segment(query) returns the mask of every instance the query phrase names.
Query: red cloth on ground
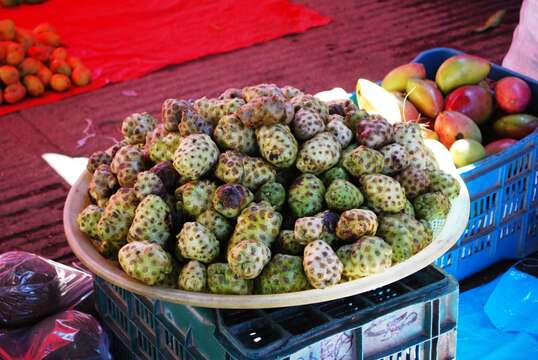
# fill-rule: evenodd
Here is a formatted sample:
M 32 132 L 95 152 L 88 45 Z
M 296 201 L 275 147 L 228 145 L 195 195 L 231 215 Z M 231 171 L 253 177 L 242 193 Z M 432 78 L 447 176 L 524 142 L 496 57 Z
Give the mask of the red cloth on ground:
M 35 99 L 25 98 L 22 102 L 12 105 L 0 104 L 0 115 L 37 105 L 56 101 L 62 98 L 93 90 L 110 83 L 137 78 L 171 64 L 177 64 L 205 56 L 233 50 L 274 39 L 290 33 L 302 32 L 312 27 L 327 24 L 331 19 L 301 5 L 292 4 L 287 0 L 197 0 L 49 0 L 41 5 L 29 5 L 8 9 L 0 9 L 1 18 L 12 18 L 19 27 L 30 28 L 47 21 L 54 27 L 66 45 L 71 55 L 80 57 L 93 72 L 92 84 L 81 88 L 73 87 L 67 92 L 58 94 L 49 91 L 43 96 Z

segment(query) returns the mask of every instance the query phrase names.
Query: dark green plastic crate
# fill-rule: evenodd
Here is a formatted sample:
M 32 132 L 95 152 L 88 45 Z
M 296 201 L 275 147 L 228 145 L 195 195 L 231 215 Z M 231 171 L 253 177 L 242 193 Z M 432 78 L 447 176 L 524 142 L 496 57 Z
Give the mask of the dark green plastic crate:
M 453 278 L 437 268 L 431 266 L 406 278 L 376 290 L 346 298 L 318 304 L 275 309 L 255 310 L 217 310 L 187 306 L 151 300 L 128 292 L 96 277 L 95 285 L 97 307 L 102 323 L 111 335 L 113 352 L 117 359 L 211 359 L 268 359 L 313 360 L 321 357 L 321 351 L 326 352 L 335 345 L 325 345 L 330 342 L 339 342 L 341 352 L 347 350 L 353 359 L 420 359 L 431 360 L 452 359 L 455 354 L 455 341 L 458 301 L 458 284 Z

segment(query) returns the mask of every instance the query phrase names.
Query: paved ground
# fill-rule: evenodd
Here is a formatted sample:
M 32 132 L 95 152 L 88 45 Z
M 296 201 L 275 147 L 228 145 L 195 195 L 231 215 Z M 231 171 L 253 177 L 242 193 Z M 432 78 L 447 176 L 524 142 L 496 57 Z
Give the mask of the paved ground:
M 63 234 L 62 221 L 62 210 L 68 186 L 41 158 L 41 154 L 48 152 L 62 153 L 71 156 L 85 156 L 112 143 L 109 135 L 119 137 L 120 119 L 133 112 L 144 110 L 158 115 L 161 102 L 168 97 L 183 97 L 187 98 L 216 95 L 226 88 L 262 82 L 294 85 L 314 93 L 337 86 L 352 90 L 358 76 L 377 80 L 394 66 L 410 61 L 418 52 L 433 47 L 446 46 L 481 55 L 495 62 L 500 62 L 508 49 L 518 16 L 520 1 L 490 0 L 471 1 L 461 0 L 455 1 L 347 0 L 301 1 L 333 18 L 333 22 L 326 26 L 234 52 L 209 57 L 166 69 L 137 80 L 111 86 L 53 104 L 34 108 L 0 118 L 0 253 L 14 249 L 25 249 L 67 263 L 74 259 Z M 482 34 L 472 33 L 472 29 L 478 26 L 493 12 L 504 7 L 507 11 L 503 24 L 491 32 Z M 96 135 L 79 148 L 77 143 L 83 136 L 88 118 L 92 121 Z M 121 93 L 133 89 L 139 96 L 129 98 Z

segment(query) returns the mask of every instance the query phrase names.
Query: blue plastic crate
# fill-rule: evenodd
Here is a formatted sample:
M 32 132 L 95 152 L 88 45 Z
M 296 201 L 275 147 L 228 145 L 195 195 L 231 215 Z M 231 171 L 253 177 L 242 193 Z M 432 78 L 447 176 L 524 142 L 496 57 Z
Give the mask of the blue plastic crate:
M 332 358 L 340 358 L 327 356 L 326 351 L 339 351 L 340 357 L 347 353 L 348 358 L 367 359 L 452 359 L 455 354 L 455 339 L 458 305 L 458 283 L 443 271 L 431 266 L 408 277 L 379 289 L 355 296 L 324 303 L 276 309 L 244 310 L 217 310 L 187 306 L 151 300 L 118 288 L 99 278 L 95 280 L 96 302 L 102 325 L 111 335 L 113 355 L 118 359 L 141 359 L 154 360 L 177 359 L 189 360 L 248 359 L 285 359 L 290 360 Z
M 538 199 L 538 151 L 537 146 L 538 132 L 535 132 L 508 149 L 500 153 L 459 169 L 460 174 L 468 187 L 471 202 L 469 223 L 465 232 L 452 249 L 436 260 L 436 264 L 461 280 L 503 259 L 522 258 L 538 250 L 538 215 L 537 211 Z M 412 61 L 424 64 L 428 78 L 434 79 L 437 69 L 444 60 L 462 52 L 447 48 L 436 48 L 421 53 Z M 531 86 L 533 102 L 526 111 L 538 115 L 538 82 L 532 79 L 500 66 L 493 64 L 489 76 L 493 81 L 508 76 L 515 76 L 523 79 Z

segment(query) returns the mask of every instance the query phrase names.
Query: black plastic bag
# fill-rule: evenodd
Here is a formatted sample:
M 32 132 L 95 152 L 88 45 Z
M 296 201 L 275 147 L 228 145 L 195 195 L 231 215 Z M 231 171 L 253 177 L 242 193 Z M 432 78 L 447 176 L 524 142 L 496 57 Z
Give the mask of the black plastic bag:
M 0 358 L 4 360 L 67 360 L 71 359 L 84 360 L 111 360 L 108 337 L 98 322 L 93 316 L 74 310 L 68 310 L 49 317 L 31 327 L 8 330 L 0 330 Z
M 91 275 L 30 253 L 19 251 L 12 251 L 0 255 L 0 328 L 10 328 L 33 324 L 47 316 L 61 311 L 74 308 L 93 294 L 93 280 Z

